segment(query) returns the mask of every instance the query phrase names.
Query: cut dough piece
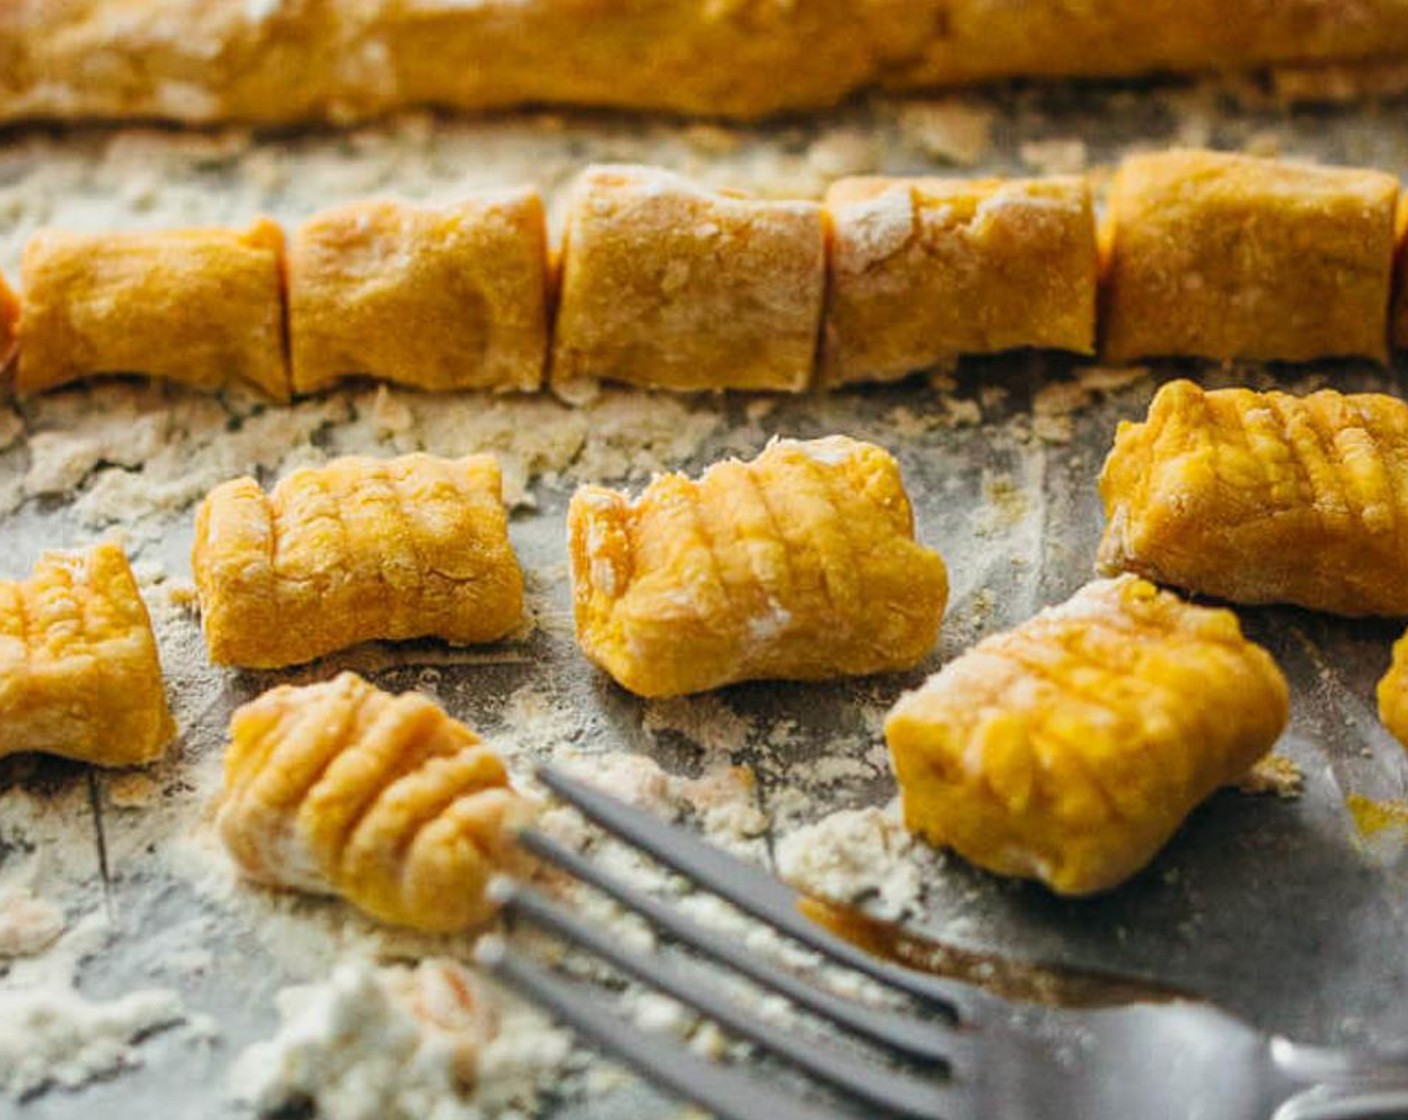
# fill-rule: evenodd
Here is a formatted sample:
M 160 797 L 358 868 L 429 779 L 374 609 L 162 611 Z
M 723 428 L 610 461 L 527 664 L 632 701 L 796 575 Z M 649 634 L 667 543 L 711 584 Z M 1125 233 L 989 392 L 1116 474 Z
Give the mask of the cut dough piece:
M 301 663 L 367 640 L 435 636 L 456 644 L 501 639 L 521 622 L 523 576 L 509 540 L 498 462 L 487 454 L 452 460 L 415 454 L 389 460 L 350 457 L 293 472 L 266 495 L 253 478 L 223 483 L 207 496 L 197 513 L 192 563 L 211 660 L 247 668 L 271 668 Z
M 571 398 L 599 379 L 677 390 L 760 389 L 800 391 L 810 384 L 814 368 L 825 286 L 825 234 L 821 208 L 814 203 L 752 200 L 738 195 L 704 191 L 671 172 L 634 165 L 588 168 L 575 185 L 568 213 L 552 365 L 553 388 Z
M 15 351 L 20 304 L 17 296 L 9 286 L 3 274 L 0 272 L 0 372 L 4 371 Z
M 301 227 L 291 242 L 288 265 L 289 319 L 293 387 L 296 392 L 317 391 L 348 375 L 361 374 L 429 390 L 465 389 L 536 390 L 542 384 L 547 348 L 548 251 L 543 201 L 534 188 L 467 200 L 441 209 L 419 208 L 391 202 L 353 203 L 316 215 Z
M 824 337 L 823 381 L 831 383 L 894 379 L 957 356 L 1031 347 L 1093 353 L 1099 264 L 1091 196 L 1084 178 L 1060 177 L 1036 180 L 979 180 L 854 178 L 837 181 L 825 197 L 832 225 L 831 280 Z
M 289 381 L 283 334 L 283 237 L 278 225 L 260 218 L 245 232 L 211 228 L 153 232 L 88 234 L 41 230 L 24 247 L 17 389 L 21 394 L 38 392 L 98 374 L 134 373 L 154 375 L 212 391 L 237 383 L 255 387 L 277 400 L 288 399 Z
M 1130 570 L 1162 583 L 1241 603 L 1287 603 L 1343 615 L 1408 615 L 1408 404 L 1383 394 L 1343 395 L 1328 389 L 1303 397 L 1244 389 L 1205 391 L 1186 380 L 1162 386 L 1142 423 L 1121 422 L 1099 482 L 1107 520 L 1096 566 L 1104 575 Z
M 217 826 L 227 848 L 247 877 L 268 885 L 339 896 L 382 921 L 430 932 L 457 932 L 482 924 L 494 911 L 485 889 L 491 876 L 523 862 L 512 846 L 512 831 L 531 817 L 531 804 L 515 791 L 500 758 L 465 726 L 417 692 L 391 696 L 346 671 L 331 681 L 302 687 L 278 686 L 237 710 L 232 717 Z
M 33 750 L 105 766 L 128 766 L 158 759 L 176 732 L 166 698 L 157 648 L 148 613 L 122 548 L 106 542 L 83 552 L 48 552 L 41 557 L 28 581 L 0 582 L 0 756 Z
M 1134 576 L 1090 583 L 1061 607 L 1049 609 L 1011 632 L 990 637 L 899 700 L 886 720 L 885 731 L 901 789 L 906 826 L 991 872 L 1040 880 L 1060 894 L 1081 895 L 1111 889 L 1146 865 L 1198 804 L 1221 786 L 1239 778 L 1274 745 L 1288 719 L 1288 685 L 1269 654 L 1244 638 L 1232 611 L 1194 607 Z
M 1301 166 L 1239 155 L 1194 151 L 1135 156 L 1122 163 L 1111 193 L 1103 298 L 1103 354 L 1110 361 L 1169 355 L 1229 359 L 1305 361 L 1325 357 L 1361 357 L 1386 362 L 1398 180 L 1383 172 Z
M 604 487 L 584 486 L 573 497 L 568 516 L 577 639 L 588 657 L 629 690 L 649 698 L 689 694 L 749 679 L 821 679 L 911 668 L 930 651 L 947 601 L 947 573 L 939 554 L 915 542 L 912 512 L 895 459 L 878 447 L 840 436 L 811 441 L 777 440 L 752 462 L 729 460 L 711 466 L 697 482 L 673 473 L 656 478 L 635 501 Z

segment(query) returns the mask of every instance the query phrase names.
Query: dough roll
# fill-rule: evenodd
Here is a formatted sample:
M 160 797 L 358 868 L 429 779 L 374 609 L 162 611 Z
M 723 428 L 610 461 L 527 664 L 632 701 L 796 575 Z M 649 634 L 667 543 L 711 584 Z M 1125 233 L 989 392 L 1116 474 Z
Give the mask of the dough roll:
M 525 870 L 525 858 L 513 848 L 513 830 L 531 819 L 533 806 L 513 788 L 501 758 L 470 730 L 419 693 L 389 694 L 346 671 L 330 681 L 301 687 L 279 686 L 241 707 L 232 715 L 217 826 L 228 851 L 249 878 L 269 885 L 342 897 L 379 920 L 428 932 L 452 932 L 473 928 L 496 910 L 485 889 L 494 873 Z
M 43 555 L 26 581 L 0 581 L 0 756 L 33 750 L 105 766 L 126 766 L 150 762 L 161 756 L 176 730 L 167 702 L 157 647 L 150 618 L 123 550 L 114 543 L 102 543 L 84 552 L 50 552 Z
M 1132 575 L 1088 584 L 1063 605 L 1048 609 L 1012 631 L 987 638 L 899 700 L 886 719 L 885 733 L 902 793 L 906 826 L 997 874 L 1039 879 L 1061 895 L 1086 895 L 1115 887 L 1147 864 L 1199 803 L 1223 785 L 1237 780 L 1274 745 L 1288 719 L 1288 685 L 1269 653 L 1243 637 L 1234 613 L 1190 605 Z
M 300 393 L 323 389 L 348 375 L 361 374 L 428 390 L 472 389 L 537 390 L 542 383 L 547 351 L 548 247 L 543 199 L 535 189 L 527 188 L 469 199 L 437 210 L 390 202 L 354 202 L 313 216 L 293 236 L 288 253 L 289 327 L 293 389 Z
M 349 457 L 293 472 L 266 494 L 253 478 L 236 479 L 212 489 L 197 512 L 192 564 L 211 661 L 248 668 L 273 668 L 302 663 L 360 642 L 434 636 L 462 645 L 502 638 L 519 624 L 522 612 L 522 574 L 509 540 L 498 462 L 488 454 L 453 460 L 414 454 L 388 460 Z
M 39 230 L 26 244 L 22 260 L 22 292 L 16 389 L 22 394 L 34 393 L 100 374 L 148 374 L 211 391 L 242 383 L 280 401 L 289 398 L 289 377 L 284 343 L 283 234 L 275 223 L 260 218 L 245 232 L 214 228 L 94 234 Z
M 1327 389 L 1302 397 L 1243 389 L 1206 391 L 1186 380 L 1161 387 L 1143 423 L 1122 422 L 1099 480 L 1107 521 L 1098 555 L 1097 568 L 1106 575 L 1128 570 L 1162 583 L 1240 603 L 1285 603 L 1348 616 L 1408 616 L 1408 403 L 1383 394 L 1344 395 Z
M 418 104 L 473 110 L 528 104 L 609 106 L 739 118 L 826 107 L 869 85 L 913 89 L 1023 76 L 1112 76 L 1167 71 L 1237 71 L 1272 63 L 1395 57 L 1408 53 L 1408 4 L 1401 0 L 1117 0 L 759 0 L 286 0 L 234 3 L 179 0 L 12 0 L 0 6 L 0 119 L 156 118 L 189 122 L 240 120 L 270 123 L 363 118 Z
M 940 555 L 915 541 L 912 512 L 896 461 L 881 448 L 839 435 L 813 441 L 777 440 L 752 461 L 715 463 L 696 481 L 675 473 L 658 477 L 635 499 L 599 486 L 580 487 L 569 506 L 568 527 L 577 638 L 586 655 L 628 690 L 650 698 L 689 694 L 751 679 L 823 679 L 911 668 L 932 649 L 947 600 L 947 571 Z

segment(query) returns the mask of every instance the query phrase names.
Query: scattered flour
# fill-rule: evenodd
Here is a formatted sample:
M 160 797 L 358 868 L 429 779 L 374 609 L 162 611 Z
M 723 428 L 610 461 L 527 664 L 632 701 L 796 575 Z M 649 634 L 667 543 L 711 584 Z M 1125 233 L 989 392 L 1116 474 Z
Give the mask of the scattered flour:
M 90 1002 L 72 989 L 48 987 L 5 993 L 0 1000 L 0 1089 L 13 1098 L 23 1098 L 50 1085 L 72 1088 L 141 1063 L 137 1046 L 148 1034 L 186 1019 L 180 998 L 172 991 L 154 989 L 135 991 L 107 1002 Z
M 232 1065 L 230 1083 L 233 1095 L 266 1115 L 302 1105 L 314 1106 L 322 1120 L 469 1120 L 481 1114 L 470 1098 L 482 1062 L 497 1072 L 501 1090 L 505 1072 L 516 1063 L 521 1073 L 524 1033 L 534 1034 L 534 1057 L 559 1064 L 570 1047 L 563 1034 L 536 1017 L 530 1032 L 515 1028 L 504 1043 L 503 1017 L 490 988 L 454 960 L 426 959 L 413 969 L 402 966 L 380 967 L 366 960 L 344 960 L 324 982 L 282 989 L 276 1000 L 283 1023 L 273 1038 L 249 1046 Z
M 776 846 L 778 870 L 785 879 L 809 893 L 844 904 L 865 903 L 867 912 L 878 918 L 896 919 L 916 913 L 923 893 L 921 870 L 916 857 L 917 841 L 903 828 L 897 801 L 883 809 L 874 807 L 836 812 L 782 836 Z
M 981 163 L 989 151 L 992 131 L 997 115 L 991 106 L 981 101 L 961 96 L 952 96 L 939 99 L 905 101 L 899 108 L 898 123 L 902 137 L 925 155 L 963 167 L 972 167 Z

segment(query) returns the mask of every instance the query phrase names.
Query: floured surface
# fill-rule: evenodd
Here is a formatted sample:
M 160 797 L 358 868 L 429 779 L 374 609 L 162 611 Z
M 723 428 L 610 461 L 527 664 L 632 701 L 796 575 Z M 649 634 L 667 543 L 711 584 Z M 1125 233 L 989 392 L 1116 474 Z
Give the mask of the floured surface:
M 452 1044 L 416 1037 L 402 1047 L 395 1100 L 356 1088 L 373 1036 L 334 1046 L 340 1014 L 371 1007 L 384 1037 L 406 1038 L 405 966 L 424 960 L 467 962 L 470 942 L 378 928 L 338 902 L 278 895 L 241 885 L 208 827 L 228 712 L 266 687 L 357 669 L 388 689 L 423 689 L 502 748 L 520 774 L 553 757 L 742 853 L 960 945 L 1075 965 L 1123 969 L 1211 995 L 1266 1026 L 1320 1041 L 1408 1036 L 1408 964 L 1392 949 L 1408 926 L 1408 838 L 1394 831 L 1366 847 L 1344 799 L 1396 800 L 1408 792 L 1406 756 L 1377 724 L 1371 694 L 1396 628 L 1273 610 L 1243 612 L 1250 633 L 1270 646 L 1293 680 L 1293 728 L 1280 747 L 1305 776 L 1299 798 L 1217 794 L 1144 876 L 1106 899 L 1064 903 L 1029 885 L 998 882 L 908 839 L 897 825 L 881 720 L 898 693 L 977 640 L 1063 598 L 1088 579 L 1101 524 L 1094 481 L 1118 419 L 1142 416 L 1158 379 L 1187 369 L 1114 370 L 1015 356 L 893 386 L 816 398 L 681 399 L 612 389 L 579 410 L 546 398 L 437 397 L 357 385 L 280 410 L 237 395 L 215 399 L 169 387 L 110 382 L 0 410 L 0 578 L 23 575 L 41 550 L 124 534 L 155 619 L 180 737 L 167 760 L 142 772 L 95 774 L 96 815 L 82 767 L 26 758 L 0 764 L 0 1039 L 15 1029 L 19 990 L 49 990 L 80 1034 L 112 1043 L 70 1078 L 84 1084 L 26 1096 L 19 1117 L 69 1117 L 161 1107 L 174 1115 L 251 1116 L 252 1104 L 229 1090 L 238 1057 L 257 1044 L 274 1081 L 241 1081 L 259 1101 L 306 1098 L 308 1078 L 341 1094 L 322 1103 L 331 1117 L 403 1107 L 424 1115 L 674 1116 L 677 1106 L 578 1051 L 534 1012 L 489 994 L 473 1093 Z M 0 266 L 13 277 L 25 235 L 44 222 L 82 229 L 245 221 L 257 211 L 291 222 L 324 205 L 365 196 L 447 200 L 475 188 L 538 182 L 559 216 L 566 182 L 587 160 L 639 160 L 776 197 L 817 197 L 833 177 L 872 172 L 1026 173 L 1103 164 L 1132 147 L 1199 142 L 1408 170 L 1401 106 L 1288 116 L 1270 104 L 1230 107 L 1220 92 L 1191 88 L 1156 97 L 1120 91 L 1047 100 L 1009 95 L 851 108 L 827 124 L 751 130 L 550 117 L 452 124 L 417 118 L 373 129 L 253 142 L 239 133 L 190 137 L 151 131 L 8 135 L 0 149 Z M 951 605 L 936 651 L 916 673 L 834 685 L 748 685 L 694 698 L 649 703 L 624 694 L 587 666 L 572 641 L 563 522 L 568 495 L 580 480 L 639 487 L 658 469 L 698 470 L 722 454 L 754 455 L 773 435 L 810 438 L 837 432 L 878 442 L 900 459 L 924 541 L 943 552 L 953 579 Z M 213 483 L 250 471 L 267 483 L 296 466 L 344 453 L 499 453 L 514 514 L 510 532 L 528 575 L 529 627 L 494 647 L 368 646 L 282 673 L 217 673 L 206 664 L 191 595 L 188 556 L 193 505 Z M 619 997 L 628 1013 L 720 1053 L 726 1040 L 667 1002 L 629 986 Z M 668 878 L 557 809 L 550 827 L 628 874 L 673 894 Z M 1280 382 L 1301 392 L 1321 383 L 1394 391 L 1392 376 L 1338 366 Z M 768 951 L 779 947 L 718 903 L 694 896 L 685 905 Z M 649 932 L 582 891 L 573 904 L 649 945 Z M 1266 377 L 1229 371 L 1205 377 L 1216 385 Z M 139 1024 L 171 1016 L 183 1021 L 150 1034 Z M 99 874 L 98 820 L 110 878 Z

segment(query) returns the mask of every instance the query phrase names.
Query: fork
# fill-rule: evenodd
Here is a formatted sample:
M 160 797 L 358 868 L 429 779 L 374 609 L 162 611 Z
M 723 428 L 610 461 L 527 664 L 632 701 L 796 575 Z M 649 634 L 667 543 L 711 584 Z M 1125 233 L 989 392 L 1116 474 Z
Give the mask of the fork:
M 1264 1034 L 1223 1010 L 1190 999 L 1081 1010 L 1011 1002 L 972 985 L 934 976 L 873 956 L 807 918 L 801 907 L 807 896 L 749 863 L 550 766 L 538 771 L 544 785 L 602 829 L 814 952 L 908 998 L 913 1011 L 884 1010 L 838 995 L 747 949 L 737 937 L 700 923 L 539 831 L 525 828 L 519 844 L 543 861 L 596 888 L 670 937 L 880 1051 L 872 1058 L 807 1031 L 773 1023 L 730 999 L 718 983 L 681 969 L 660 953 L 634 951 L 617 936 L 590 923 L 520 881 L 497 879 L 492 888 L 509 921 L 541 928 L 672 998 L 820 1082 L 823 1094 L 805 1085 L 795 1091 L 743 1069 L 697 1056 L 676 1039 L 641 1029 L 608 1009 L 599 989 L 542 964 L 498 936 L 480 940 L 476 957 L 488 970 L 649 1079 L 727 1120 L 846 1120 L 878 1114 L 917 1120 L 1345 1120 L 1408 1116 L 1408 1047 L 1374 1051 L 1311 1046 Z

